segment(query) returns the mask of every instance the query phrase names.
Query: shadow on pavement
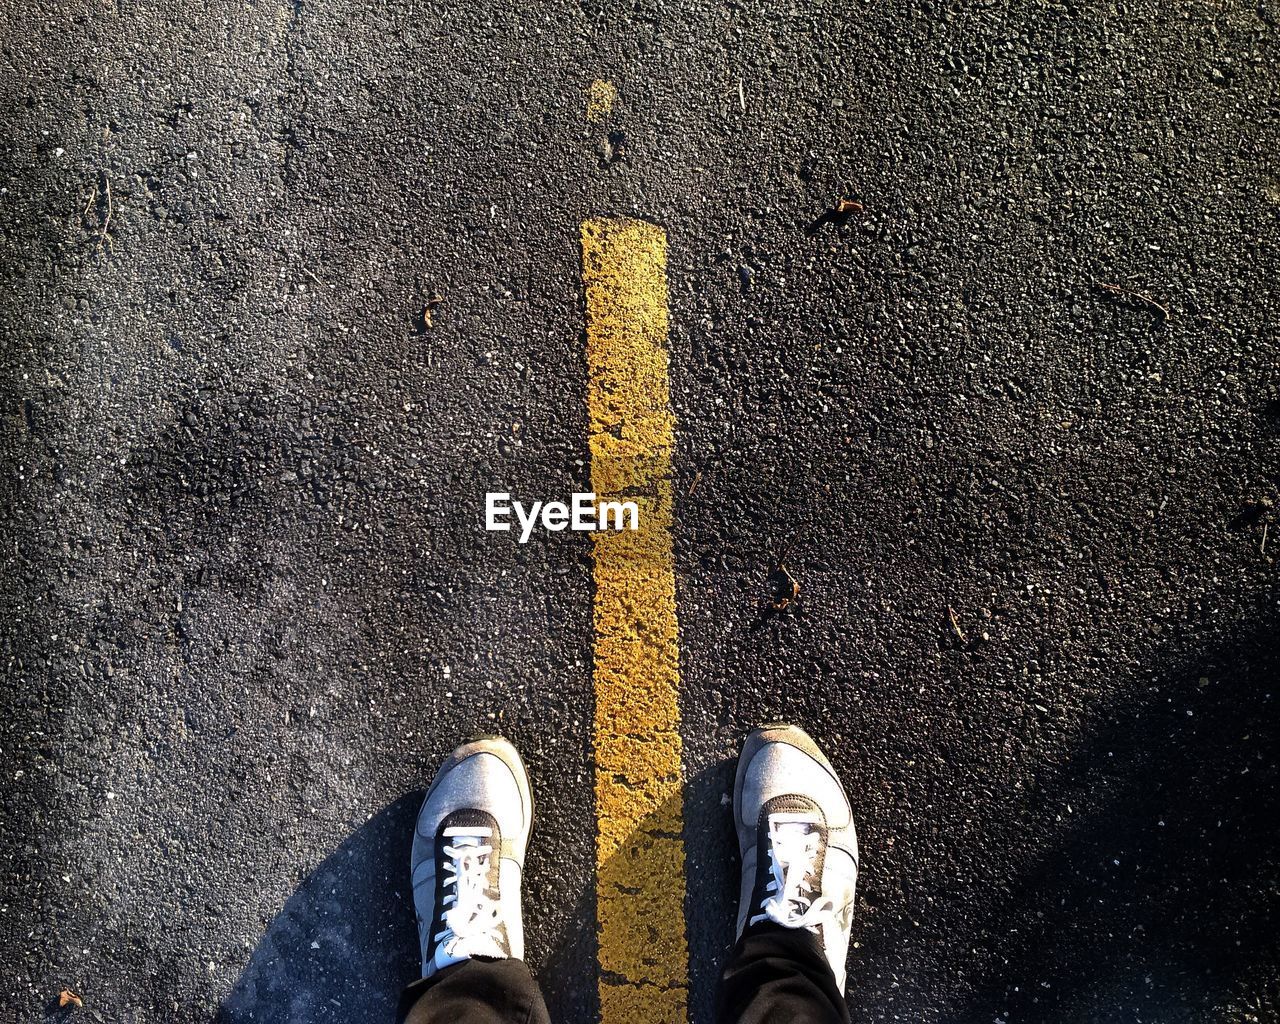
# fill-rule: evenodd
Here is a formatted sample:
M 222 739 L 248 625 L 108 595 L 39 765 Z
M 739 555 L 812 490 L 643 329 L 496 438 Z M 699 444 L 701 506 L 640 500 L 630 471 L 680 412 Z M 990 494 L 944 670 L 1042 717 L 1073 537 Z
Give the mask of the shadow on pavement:
M 269 1021 L 273 1024 L 313 1024 L 328 1021 L 392 1021 L 401 987 L 417 976 L 417 943 L 408 873 L 413 826 L 423 796 L 420 792 L 404 796 L 374 815 L 311 873 L 271 922 L 231 993 L 224 1000 L 215 1019 L 220 1024 Z
M 547 949 L 539 950 L 526 935 L 530 966 L 543 994 L 551 1020 L 557 1024 L 574 1024 L 578 1022 L 593 1022 L 599 1019 L 599 1000 L 596 982 L 597 938 L 595 926 L 595 884 L 593 876 L 580 889 L 568 913 L 563 930 Z M 562 891 L 541 893 L 529 885 L 533 878 L 527 878 L 524 901 L 526 926 L 532 924 L 531 916 L 545 899 L 563 899 L 565 893 L 563 880 L 556 879 Z
M 268 1021 L 272 1024 L 365 1021 L 393 1023 L 401 989 L 418 976 L 417 937 L 409 878 L 410 852 L 415 821 L 424 793 L 409 793 L 374 815 L 308 876 L 269 925 L 231 993 L 223 1001 L 215 1019 L 218 1024 L 244 1024 Z M 590 964 L 593 978 L 596 953 L 594 884 L 584 884 L 560 932 L 544 951 L 536 936 L 527 936 L 531 964 L 555 1021 L 591 1021 L 599 1016 L 596 987 L 580 984 L 583 964 Z M 525 878 L 526 924 L 536 927 L 538 908 L 565 897 L 565 879 Z
M 1176 1021 L 1272 1019 L 1280 993 L 1266 966 L 1276 962 L 1280 876 L 1275 834 L 1280 815 L 1275 687 L 1280 681 L 1280 621 L 1270 608 L 1234 641 L 1200 652 L 1184 651 L 1130 679 L 1118 701 L 1102 711 L 1070 760 L 1043 773 L 1029 802 L 1035 818 L 1062 812 L 1053 846 L 1021 869 L 1016 886 L 997 895 L 977 920 L 959 921 L 965 947 L 985 944 L 1000 967 L 975 975 L 955 1020 Z M 413 824 L 422 794 L 401 797 L 369 820 L 310 874 L 270 924 L 216 1019 L 223 1024 L 392 1020 L 401 986 L 416 975 L 416 936 L 406 875 Z M 732 788 L 732 760 L 692 775 L 683 796 L 690 1019 L 709 1020 L 718 971 L 732 943 L 737 871 L 731 822 L 721 800 Z M 585 877 L 550 930 L 556 935 L 529 950 L 554 1020 L 568 1022 L 597 1019 L 600 998 L 590 980 L 596 958 L 595 885 Z M 527 913 L 565 899 L 564 879 L 553 874 L 526 879 Z M 960 947 L 935 951 L 941 967 Z M 675 809 L 662 808 L 655 819 L 667 823 Z M 910 940 L 909 934 L 880 936 L 887 942 Z M 859 1010 L 856 987 L 849 1000 Z
M 1026 869 L 1019 887 L 999 903 L 984 927 L 1005 967 L 982 978 L 965 1019 L 1148 1020 L 1269 1019 L 1277 1007 L 1277 982 L 1266 966 L 1280 962 L 1280 860 L 1276 843 L 1280 809 L 1275 688 L 1280 681 L 1280 624 L 1273 610 L 1263 609 L 1256 623 L 1235 642 L 1153 668 L 1123 705 L 1106 714 L 1074 758 L 1041 787 L 1038 805 L 1063 808 L 1065 821 L 1061 844 Z
M 723 962 L 733 944 L 738 894 L 738 862 L 730 809 L 722 803 L 722 795 L 732 791 L 735 761 L 725 760 L 691 775 L 685 783 L 683 798 L 685 877 L 685 922 L 689 957 L 688 1020 L 701 1021 L 712 1020 L 716 985 Z M 598 953 L 595 878 L 576 899 L 567 927 L 534 970 L 546 998 L 552 1020 L 566 1024 L 599 1020 L 600 1002 L 596 984 L 583 985 L 584 966 L 594 982 Z M 664 836 L 677 807 L 669 802 L 642 821 L 640 828 L 623 844 L 624 848 L 645 847 L 645 838 L 655 834 Z M 634 908 L 636 933 L 666 934 L 666 926 L 645 920 L 644 914 L 654 912 L 638 900 Z M 663 995 L 660 988 L 638 993 L 653 1014 Z M 655 950 L 654 970 L 661 974 L 661 963 L 669 954 Z M 602 872 L 606 880 L 627 870 L 615 871 L 607 864 Z M 534 905 L 526 891 L 526 912 Z
M 724 803 L 724 797 L 733 793 L 736 759 L 724 759 L 692 775 L 686 782 L 684 808 L 686 872 L 686 921 L 689 947 L 690 1021 L 714 1020 L 715 997 L 720 973 L 734 944 L 740 871 L 731 805 Z

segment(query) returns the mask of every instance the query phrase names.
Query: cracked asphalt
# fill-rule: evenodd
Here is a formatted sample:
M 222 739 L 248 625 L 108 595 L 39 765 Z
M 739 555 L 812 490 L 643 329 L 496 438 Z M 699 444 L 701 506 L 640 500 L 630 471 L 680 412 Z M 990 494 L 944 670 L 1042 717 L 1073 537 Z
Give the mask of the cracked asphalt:
M 709 1022 L 714 979 L 731 942 L 736 861 L 725 803 L 740 738 L 765 718 L 797 720 L 829 750 L 854 802 L 864 857 L 847 996 L 856 1022 L 1263 1022 L 1280 1020 L 1280 878 L 1276 685 L 1280 677 L 1280 390 L 1276 333 L 1280 187 L 1276 5 L 1260 3 L 601 4 L 283 3 L 7 3 L 0 5 L 0 640 L 4 713 L 0 721 L 0 1008 L 13 1021 L 386 1021 L 416 962 L 406 863 L 416 803 L 443 755 L 468 734 L 502 730 L 525 752 L 540 809 L 525 889 L 530 959 L 560 1022 L 596 1019 L 591 538 L 485 533 L 486 491 L 545 501 L 589 489 L 580 223 L 599 213 L 642 217 L 667 231 L 686 855 L 691 1019 Z M 801 587 L 791 608 L 770 610 L 770 575 L 783 561 Z M 587 118 L 594 81 L 613 83 L 612 112 Z

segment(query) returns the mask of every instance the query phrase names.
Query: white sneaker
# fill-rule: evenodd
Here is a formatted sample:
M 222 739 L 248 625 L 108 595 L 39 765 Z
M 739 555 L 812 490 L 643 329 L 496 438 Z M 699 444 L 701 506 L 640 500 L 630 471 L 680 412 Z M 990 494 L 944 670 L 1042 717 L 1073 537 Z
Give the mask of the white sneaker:
M 446 966 L 474 957 L 524 958 L 521 896 L 523 864 L 532 824 L 533 805 L 527 773 L 516 749 L 500 737 L 485 737 L 462 745 L 445 760 L 431 785 L 418 816 L 411 857 L 412 882 L 422 956 L 422 977 L 429 977 Z
M 817 935 L 840 988 L 844 988 L 858 865 L 858 847 L 849 801 L 830 763 L 807 733 L 795 726 L 771 723 L 748 734 L 740 755 L 735 784 L 734 813 L 742 864 L 742 875 L 737 934 L 740 938 L 745 928 L 766 920 L 788 928 L 806 928 Z

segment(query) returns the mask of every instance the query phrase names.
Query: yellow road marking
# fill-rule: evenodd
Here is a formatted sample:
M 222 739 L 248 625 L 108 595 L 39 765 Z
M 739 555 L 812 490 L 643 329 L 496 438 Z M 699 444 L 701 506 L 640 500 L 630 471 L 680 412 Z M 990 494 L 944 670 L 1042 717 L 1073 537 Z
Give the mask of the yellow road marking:
M 600 123 L 610 114 L 617 96 L 616 88 L 611 81 L 597 79 L 592 82 L 588 89 L 586 114 L 589 121 L 593 123 Z
M 595 594 L 594 733 L 597 827 L 597 918 L 601 977 L 599 988 L 603 1024 L 680 1024 L 687 1016 L 688 952 L 685 928 L 678 644 L 672 545 L 672 459 L 675 421 L 669 407 L 666 233 L 655 225 L 627 218 L 597 218 L 584 222 L 581 232 L 586 303 L 589 420 L 592 486 L 598 498 L 637 501 L 639 530 L 593 533 Z

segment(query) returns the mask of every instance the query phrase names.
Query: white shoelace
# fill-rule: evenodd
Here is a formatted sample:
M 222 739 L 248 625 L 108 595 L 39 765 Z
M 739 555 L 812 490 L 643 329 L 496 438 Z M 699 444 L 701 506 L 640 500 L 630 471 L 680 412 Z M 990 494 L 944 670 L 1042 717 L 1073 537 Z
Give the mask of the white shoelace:
M 811 880 L 816 872 L 816 862 L 821 838 L 818 829 L 820 822 L 812 816 L 800 814 L 771 814 L 769 818 L 770 839 L 769 852 L 772 877 L 766 887 L 766 896 L 759 905 L 764 912 L 751 917 L 749 925 L 768 919 L 788 928 L 804 928 L 815 932 L 819 925 L 834 923 L 835 907 L 831 898 L 814 899 L 815 886 Z
M 445 886 L 450 890 L 442 902 L 449 908 L 443 915 L 444 929 L 435 936 L 444 957 L 451 961 L 479 955 L 505 958 L 509 955 L 502 945 L 500 934 L 501 914 L 498 902 L 491 895 L 488 878 L 493 847 L 486 841 L 492 838 L 492 829 L 475 826 L 446 828 L 442 837 L 452 841 L 443 846 L 446 875 Z

